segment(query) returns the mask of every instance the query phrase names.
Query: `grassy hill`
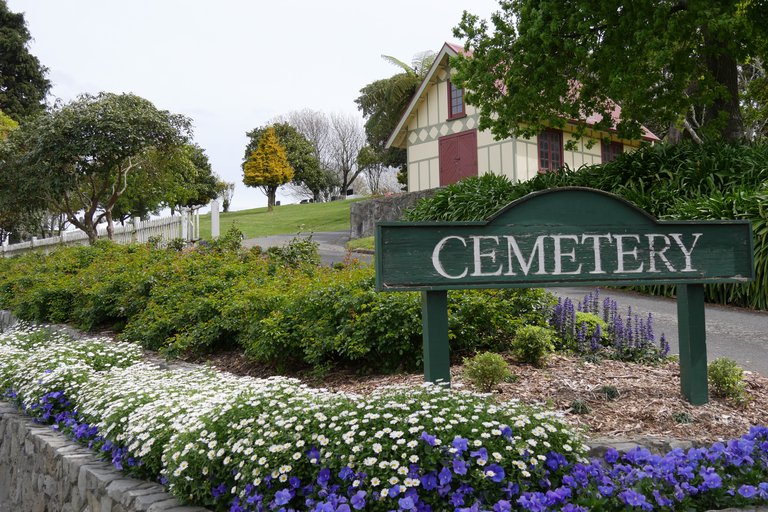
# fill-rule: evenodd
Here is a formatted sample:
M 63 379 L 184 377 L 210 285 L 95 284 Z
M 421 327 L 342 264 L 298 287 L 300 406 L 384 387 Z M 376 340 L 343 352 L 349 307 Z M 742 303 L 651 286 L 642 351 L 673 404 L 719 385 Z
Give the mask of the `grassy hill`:
M 220 214 L 220 230 L 223 235 L 233 224 L 238 228 L 249 238 L 279 234 L 292 234 L 300 232 L 339 231 L 350 229 L 350 204 L 358 200 L 342 200 L 326 203 L 295 204 L 276 206 L 272 213 L 268 212 L 266 207 Z M 210 239 L 211 228 L 210 214 L 201 215 L 200 222 L 201 239 Z

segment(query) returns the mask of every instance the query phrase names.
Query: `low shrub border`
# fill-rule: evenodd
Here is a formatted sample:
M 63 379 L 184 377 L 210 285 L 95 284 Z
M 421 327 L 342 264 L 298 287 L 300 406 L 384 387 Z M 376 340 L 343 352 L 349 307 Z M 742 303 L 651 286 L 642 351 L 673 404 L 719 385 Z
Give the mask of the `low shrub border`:
M 494 404 L 489 397 L 432 386 L 422 389 L 388 389 L 367 398 L 309 389 L 290 378 L 248 379 L 216 373 L 208 369 L 160 370 L 138 361 L 135 349 L 125 345 L 111 346 L 100 340 L 51 340 L 35 331 L 13 331 L 0 336 L 0 385 L 13 390 L 7 395 L 31 414 L 95 448 L 129 473 L 150 477 L 158 475 L 171 492 L 183 500 L 231 511 L 260 510 L 458 510 L 462 511 L 549 510 L 703 509 L 714 506 L 752 506 L 768 502 L 768 429 L 759 426 L 740 439 L 706 448 L 673 451 L 661 457 L 639 448 L 622 455 L 610 449 L 602 460 L 586 460 L 580 439 L 555 416 L 514 403 Z

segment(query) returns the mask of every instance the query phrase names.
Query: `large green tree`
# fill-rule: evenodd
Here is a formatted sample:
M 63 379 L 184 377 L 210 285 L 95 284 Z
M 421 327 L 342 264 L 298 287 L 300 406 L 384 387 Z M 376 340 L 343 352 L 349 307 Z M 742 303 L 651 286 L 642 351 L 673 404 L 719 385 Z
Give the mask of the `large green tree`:
M 277 122 L 271 125 L 256 128 L 245 134 L 250 138 L 245 150 L 244 161 L 248 159 L 258 147 L 267 129 L 271 128 L 274 132 L 279 143 L 285 151 L 288 161 L 294 172 L 292 182 L 307 189 L 317 198 L 322 190 L 327 186 L 327 176 L 323 171 L 314 145 L 292 125 L 287 122 Z
M 276 192 L 278 187 L 290 181 L 294 176 L 294 171 L 290 164 L 286 151 L 280 143 L 274 128 L 268 127 L 260 138 L 258 146 L 248 157 L 243 165 L 244 176 L 243 181 L 246 186 L 257 187 L 261 188 L 268 197 L 268 211 L 272 211 L 276 202 Z
M 397 167 L 403 177 L 407 159 L 405 150 L 398 148 L 385 148 L 386 143 L 398 122 L 402 114 L 435 58 L 435 52 L 425 51 L 415 55 L 410 65 L 392 56 L 382 55 L 385 60 L 401 68 L 402 72 L 385 79 L 376 80 L 362 88 L 356 102 L 365 119 L 364 126 L 367 146 L 366 155 L 370 165 Z
M 23 14 L 10 12 L 5 0 L 0 0 L 0 109 L 8 115 L 18 121 L 44 111 L 44 101 L 50 88 L 50 83 L 45 76 L 47 69 L 39 63 L 39 59 L 28 52 L 28 44 L 30 40 L 30 34 L 27 29 Z
M 215 174 L 203 149 L 194 144 L 184 144 L 177 147 L 167 148 L 149 151 L 143 163 L 127 176 L 127 188 L 113 208 L 113 218 L 122 220 L 133 217 L 146 217 L 152 214 L 158 214 L 161 209 L 167 207 L 174 211 L 184 207 L 193 207 L 205 205 L 217 197 L 222 190 L 219 177 Z
M 768 0 L 642 0 L 603 2 L 588 0 L 504 0 L 489 22 L 465 12 L 454 34 L 466 40 L 464 48 L 472 54 L 454 59 L 457 83 L 467 89 L 466 101 L 479 107 L 481 128 L 488 128 L 499 138 L 515 135 L 532 136 L 545 126 L 559 126 L 593 113 L 603 117 L 597 128 L 610 127 L 614 100 L 622 107 L 622 119 L 616 128 L 623 137 L 639 138 L 640 124 L 651 120 L 668 124 L 699 140 L 711 135 L 731 140 L 740 138 L 743 132 L 738 87 L 738 64 L 766 54 L 768 35 Z
M 106 220 L 108 236 L 112 237 L 113 209 L 129 185 L 131 174 L 147 166 L 154 153 L 174 150 L 188 141 L 190 122 L 186 117 L 159 110 L 150 101 L 131 94 L 101 93 L 97 95 L 83 95 L 71 103 L 53 108 L 49 113 L 32 119 L 11 133 L 0 161 L 1 196 L 16 198 L 66 215 L 69 222 L 86 233 L 91 243 L 97 240 L 97 224 Z

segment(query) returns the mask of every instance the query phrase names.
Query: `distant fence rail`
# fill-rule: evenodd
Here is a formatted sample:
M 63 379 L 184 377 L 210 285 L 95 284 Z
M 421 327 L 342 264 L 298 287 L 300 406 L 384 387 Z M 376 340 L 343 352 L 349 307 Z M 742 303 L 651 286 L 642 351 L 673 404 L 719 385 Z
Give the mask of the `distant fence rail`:
M 143 221 L 138 218 L 134 218 L 128 221 L 124 225 L 116 224 L 113 230 L 113 241 L 120 244 L 143 243 L 154 237 L 160 238 L 165 241 L 182 238 L 188 241 L 199 239 L 199 219 L 198 210 L 185 210 L 178 215 Z M 10 257 L 34 250 L 50 251 L 59 246 L 66 245 L 88 245 L 88 239 L 87 234 L 81 230 L 64 232 L 57 236 L 42 239 L 34 238 L 30 241 L 0 246 L 0 253 L 4 257 Z M 97 230 L 99 238 L 105 238 L 107 234 L 107 225 L 98 225 Z

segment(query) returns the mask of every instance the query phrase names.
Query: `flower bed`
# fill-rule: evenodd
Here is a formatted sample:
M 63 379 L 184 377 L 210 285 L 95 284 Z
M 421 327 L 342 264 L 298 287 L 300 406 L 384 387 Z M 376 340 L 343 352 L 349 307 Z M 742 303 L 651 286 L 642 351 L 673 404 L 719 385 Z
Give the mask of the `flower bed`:
M 308 388 L 293 378 L 249 379 L 202 369 L 161 370 L 142 362 L 136 347 L 96 339 L 76 342 L 58 336 L 51 339 L 36 330 L 16 330 L 0 335 L 0 387 L 29 413 L 93 447 L 129 473 L 161 481 L 180 499 L 220 510 L 295 510 L 340 511 L 359 510 L 470 511 L 543 510 L 703 509 L 707 507 L 751 505 L 768 502 L 768 428 L 755 428 L 742 439 L 704 449 L 655 456 L 641 449 L 621 455 L 610 451 L 603 461 L 587 461 L 581 439 L 556 415 L 513 402 L 496 404 L 491 397 L 434 386 L 384 389 L 365 397 Z

